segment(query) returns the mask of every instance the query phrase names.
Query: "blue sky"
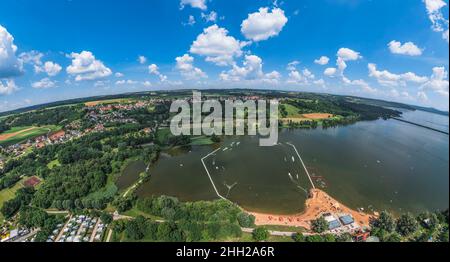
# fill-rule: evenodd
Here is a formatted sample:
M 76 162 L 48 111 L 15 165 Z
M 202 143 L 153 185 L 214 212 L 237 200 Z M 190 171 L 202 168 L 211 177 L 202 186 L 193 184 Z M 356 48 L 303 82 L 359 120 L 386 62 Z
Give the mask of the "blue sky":
M 321 92 L 378 98 L 433 107 L 448 110 L 449 87 L 448 76 L 448 0 L 366 0 L 160 0 L 113 0 L 45 0 L 1 0 L 0 5 L 0 112 L 30 105 L 72 98 L 146 90 L 168 90 L 190 88 L 257 88 Z

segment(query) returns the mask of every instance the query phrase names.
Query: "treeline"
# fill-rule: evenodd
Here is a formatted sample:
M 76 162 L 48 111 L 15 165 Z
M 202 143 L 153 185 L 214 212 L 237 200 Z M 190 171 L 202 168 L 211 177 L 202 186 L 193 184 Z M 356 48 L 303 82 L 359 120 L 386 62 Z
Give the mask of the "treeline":
M 60 107 L 49 109 L 45 109 L 14 115 L 9 116 L 4 119 L 0 125 L 0 129 L 3 129 L 3 131 L 8 130 L 12 127 L 17 126 L 28 126 L 35 125 L 39 126 L 46 125 L 59 125 L 65 122 L 68 123 L 75 120 L 79 119 L 83 117 L 85 113 L 82 109 L 82 106 L 66 106 L 64 107 Z
M 192 242 L 222 240 L 241 237 L 242 232 L 240 227 L 249 227 L 254 226 L 254 217 L 243 212 L 235 205 L 228 201 L 220 200 L 211 202 L 207 201 L 192 202 L 184 203 L 173 197 L 162 196 L 136 200 L 136 208 L 146 214 L 162 218 L 164 222 L 160 221 L 157 222 L 143 217 L 138 217 L 131 221 L 116 221 L 114 227 L 115 234 L 124 234 L 126 240 L 139 241 L 137 240 L 154 241 Z M 127 208 L 131 208 L 130 204 Z
M 317 121 L 310 120 L 296 121 L 289 120 L 287 123 L 287 127 L 290 128 L 310 129 L 314 129 L 318 128 L 319 125 Z
M 339 106 L 344 109 L 352 112 L 360 116 L 360 120 L 376 120 L 380 118 L 386 119 L 394 117 L 398 117 L 401 116 L 401 112 L 394 110 L 378 106 L 371 105 L 346 101 L 339 101 Z
M 325 129 L 338 126 L 344 126 L 356 123 L 357 122 L 359 118 L 355 116 L 347 116 L 347 117 L 331 119 L 326 119 L 322 120 L 322 127 Z
M 15 215 L 19 210 L 21 208 L 27 206 L 31 203 L 33 196 L 35 192 L 33 188 L 25 187 L 26 188 L 19 189 L 16 193 L 14 198 L 8 201 L 4 202 L 4 203 L 0 211 L 6 219 L 8 219 Z
M 33 207 L 25 206 L 20 209 L 18 223 L 23 226 L 30 229 L 35 228 L 40 228 L 39 232 L 35 236 L 34 242 L 46 242 L 48 237 L 57 226 L 59 224 L 63 224 L 66 220 L 62 217 L 53 215 L 49 215 L 48 213 L 41 209 Z
M 379 106 L 362 103 L 358 103 L 350 101 L 346 97 L 328 96 L 324 98 L 310 100 L 298 99 L 290 99 L 285 102 L 298 108 L 300 114 L 323 112 L 326 112 L 335 115 L 339 115 L 344 117 L 343 120 L 326 120 L 327 124 L 349 124 L 357 120 L 375 120 L 381 118 L 387 119 L 400 116 L 401 112 Z M 342 123 L 338 122 L 342 121 Z
M 400 216 L 399 218 L 395 219 L 392 214 L 385 211 L 381 213 L 379 217 L 372 221 L 372 235 L 378 237 L 383 242 L 398 242 L 402 241 L 417 242 L 449 242 L 449 210 L 447 210 L 442 212 L 440 211 L 432 213 L 428 212 L 422 213 L 417 216 L 407 213 Z

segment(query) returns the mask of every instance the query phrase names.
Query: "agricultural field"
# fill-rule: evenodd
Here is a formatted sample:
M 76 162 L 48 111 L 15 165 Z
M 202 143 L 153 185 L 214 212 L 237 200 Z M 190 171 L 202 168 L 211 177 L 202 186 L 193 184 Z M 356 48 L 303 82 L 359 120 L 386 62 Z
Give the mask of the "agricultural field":
M 0 134 L 0 145 L 8 145 L 25 142 L 26 140 L 46 134 L 50 132 L 54 132 L 60 130 L 61 126 L 49 125 L 47 126 L 38 127 L 32 126 L 18 127 L 14 127 L 4 133 Z
M 334 116 L 333 114 L 325 113 L 316 113 L 300 114 L 301 110 L 295 106 L 290 104 L 282 104 L 284 113 L 280 112 L 280 116 L 283 122 L 296 122 L 309 121 L 313 120 L 316 121 L 320 121 L 326 119 L 334 119 L 339 116 Z
M 115 99 L 103 100 L 87 102 L 86 101 L 85 106 L 91 107 L 99 105 L 104 105 L 118 103 L 128 103 L 132 101 L 132 99 L 126 99 L 128 98 L 122 99 L 123 98 L 119 99 Z

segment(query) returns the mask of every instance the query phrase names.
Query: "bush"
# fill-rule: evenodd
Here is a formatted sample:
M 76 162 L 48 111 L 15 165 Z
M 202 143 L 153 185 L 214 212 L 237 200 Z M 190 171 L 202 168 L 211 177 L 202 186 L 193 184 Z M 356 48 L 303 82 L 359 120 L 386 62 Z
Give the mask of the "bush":
M 101 221 L 106 224 L 110 224 L 113 220 L 113 218 L 111 214 L 104 212 L 100 215 L 100 217 Z
M 401 216 L 397 221 L 397 232 L 404 236 L 408 236 L 418 230 L 418 223 L 416 219 L 410 214 L 409 213 Z
M 326 218 L 321 217 L 317 219 L 312 221 L 312 230 L 317 233 L 322 233 L 328 230 L 328 222 L 324 219 Z
M 255 229 L 254 229 L 252 233 L 252 236 L 255 241 L 259 242 L 267 240 L 269 236 L 269 233 L 267 229 L 263 227 L 259 227 Z
M 389 213 L 383 210 L 377 220 L 376 218 L 372 223 L 372 227 L 375 227 L 379 229 L 390 233 L 394 231 L 396 227 L 396 224 L 394 219 L 392 215 Z
M 252 215 L 248 214 L 244 212 L 242 212 L 238 214 L 237 219 L 241 227 L 248 228 L 254 227 L 255 225 L 255 217 Z
M 303 234 L 302 233 L 298 233 L 293 236 L 293 240 L 296 242 L 305 242 L 305 238 Z

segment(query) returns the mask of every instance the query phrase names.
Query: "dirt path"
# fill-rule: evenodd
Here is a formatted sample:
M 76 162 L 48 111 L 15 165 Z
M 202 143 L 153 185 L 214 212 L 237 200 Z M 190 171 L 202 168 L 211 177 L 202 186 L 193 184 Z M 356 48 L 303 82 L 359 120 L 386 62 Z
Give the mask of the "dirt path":
M 99 222 L 100 224 L 100 219 L 98 219 L 95 225 L 89 241 L 90 242 L 94 242 L 96 233 L 97 233 Z
M 59 233 L 54 242 L 58 242 L 64 233 L 64 229 L 66 228 L 69 223 L 71 218 L 72 218 L 72 216 L 71 214 L 67 221 L 61 229 Z
M 294 215 L 277 215 L 260 213 L 248 212 L 256 217 L 255 225 L 276 225 L 287 226 L 302 227 L 308 230 L 311 230 L 311 220 L 314 220 L 318 218 L 324 213 L 337 213 L 350 214 L 360 226 L 370 227 L 370 219 L 374 216 L 353 210 L 340 203 L 324 192 L 319 189 L 311 189 L 311 197 L 306 202 L 306 208 L 303 213 Z
M 106 241 L 106 242 L 110 242 L 112 236 L 113 230 L 111 229 L 110 228 L 107 236 Z

